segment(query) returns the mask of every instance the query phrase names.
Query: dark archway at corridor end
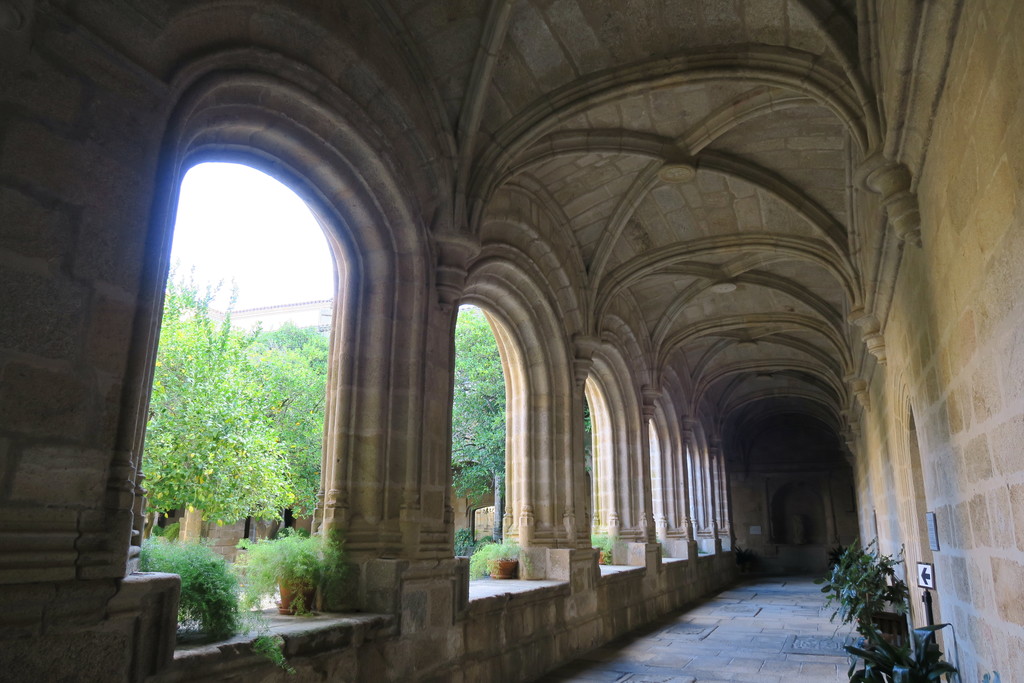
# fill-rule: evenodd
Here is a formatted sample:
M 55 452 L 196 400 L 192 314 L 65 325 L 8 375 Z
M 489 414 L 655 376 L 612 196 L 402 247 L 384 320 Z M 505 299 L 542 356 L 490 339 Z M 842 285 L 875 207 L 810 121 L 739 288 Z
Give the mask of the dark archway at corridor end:
M 751 405 L 732 414 L 723 431 L 723 448 L 729 464 L 733 528 L 736 545 L 753 551 L 757 557 L 756 570 L 768 573 L 821 573 L 825 571 L 830 549 L 853 541 L 859 535 L 854 493 L 853 474 L 837 430 L 830 416 L 799 401 L 774 399 Z

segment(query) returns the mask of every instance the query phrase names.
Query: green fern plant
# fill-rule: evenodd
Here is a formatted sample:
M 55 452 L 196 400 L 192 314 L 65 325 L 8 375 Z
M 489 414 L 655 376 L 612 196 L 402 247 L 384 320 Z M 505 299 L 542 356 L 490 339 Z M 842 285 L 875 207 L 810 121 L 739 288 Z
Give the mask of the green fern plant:
M 145 571 L 177 574 L 182 578 L 178 614 L 178 635 L 202 634 L 212 640 L 222 640 L 238 632 L 241 628 L 241 613 L 239 607 L 239 589 L 237 581 L 224 559 L 210 548 L 200 542 L 172 542 L 156 536 L 143 542 L 140 557 L 140 570 Z
M 252 643 L 252 648 L 253 652 L 268 659 L 276 665 L 290 674 L 295 674 L 296 671 L 287 660 L 283 652 L 284 640 L 282 636 L 278 635 L 263 634 L 255 638 Z

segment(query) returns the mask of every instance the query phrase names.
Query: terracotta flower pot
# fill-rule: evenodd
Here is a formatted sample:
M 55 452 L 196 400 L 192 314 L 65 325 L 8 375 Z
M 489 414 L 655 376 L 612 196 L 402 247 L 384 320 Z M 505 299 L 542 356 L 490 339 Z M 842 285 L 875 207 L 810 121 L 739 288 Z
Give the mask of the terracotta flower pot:
M 491 578 L 496 579 L 511 579 L 515 578 L 518 565 L 518 560 L 492 560 L 488 562 L 488 568 Z
M 281 615 L 294 615 L 297 613 L 308 613 L 313 611 L 316 589 L 315 587 L 302 587 L 298 590 L 293 590 L 283 584 L 279 584 L 279 588 L 281 596 L 281 600 L 278 604 L 278 610 Z

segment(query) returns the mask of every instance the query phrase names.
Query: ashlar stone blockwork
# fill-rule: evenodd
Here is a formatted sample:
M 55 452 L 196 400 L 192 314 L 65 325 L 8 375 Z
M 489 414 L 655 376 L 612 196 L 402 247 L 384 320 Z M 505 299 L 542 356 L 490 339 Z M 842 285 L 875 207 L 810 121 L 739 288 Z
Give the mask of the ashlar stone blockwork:
M 204 160 L 235 160 L 264 170 L 291 186 L 319 216 L 334 255 L 337 277 L 318 529 L 343 532 L 359 570 L 354 605 L 375 617 L 332 625 L 321 640 L 290 636 L 296 666 L 308 677 L 524 681 L 731 580 L 733 544 L 799 547 L 779 567 L 813 567 L 825 545 L 857 536 L 937 566 L 939 619 L 956 624 L 965 678 L 1023 669 L 1024 622 L 1011 596 L 1024 575 L 1022 319 L 1020 72 L 1024 9 L 1004 0 L 653 2 L 494 0 L 486 3 L 394 0 L 221 2 L 0 0 L 0 606 L 0 670 L 33 680 L 102 673 L 103 681 L 195 678 L 187 663 L 171 663 L 175 580 L 135 573 L 146 491 L 141 457 L 178 186 L 187 168 Z M 450 451 L 453 328 L 462 303 L 479 304 L 495 325 L 509 383 L 507 532 L 527 547 L 538 591 L 469 601 L 465 561 L 453 557 Z M 627 566 L 601 574 L 588 538 L 593 530 L 614 535 Z M 261 676 L 263 663 L 224 650 L 220 665 Z M 584 402 L 595 418 L 594 464 L 585 461 Z M 927 549 L 922 513 L 936 513 L 942 549 Z

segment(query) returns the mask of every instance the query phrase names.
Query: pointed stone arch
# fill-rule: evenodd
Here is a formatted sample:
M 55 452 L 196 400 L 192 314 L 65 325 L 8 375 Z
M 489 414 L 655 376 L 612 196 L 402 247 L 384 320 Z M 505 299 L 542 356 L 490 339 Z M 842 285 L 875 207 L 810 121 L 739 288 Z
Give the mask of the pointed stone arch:
M 575 547 L 582 543 L 589 545 L 589 525 L 582 522 L 587 503 L 582 444 L 582 412 L 579 417 L 580 436 L 577 444 L 572 406 L 573 379 L 567 371 L 572 365 L 564 347 L 558 340 L 564 337 L 553 300 L 538 285 L 538 281 L 507 260 L 492 258 L 486 248 L 469 269 L 463 302 L 480 306 L 488 316 L 498 343 L 506 378 L 507 434 L 507 481 L 506 532 L 525 546 L 556 547 Z
M 287 183 L 311 208 L 326 233 L 338 271 L 329 367 L 321 498 L 315 523 L 322 529 L 341 529 L 352 556 L 370 558 L 384 555 L 414 557 L 442 554 L 445 511 L 443 500 L 428 493 L 443 486 L 443 450 L 424 435 L 422 426 L 436 420 L 435 409 L 411 398 L 422 393 L 426 372 L 410 370 L 422 366 L 426 357 L 425 338 L 433 303 L 422 283 L 432 279 L 425 227 L 380 153 L 378 142 L 363 134 L 361 117 L 344 118 L 344 94 L 326 82 L 310 83 L 311 75 L 278 58 L 272 60 L 277 72 L 234 70 L 237 53 L 208 57 L 184 69 L 174 87 L 178 95 L 167 126 L 159 166 L 129 373 L 131 390 L 121 429 L 133 472 L 138 477 L 148 395 L 159 328 L 178 187 L 187 168 L 204 160 L 239 160 Z M 416 524 L 402 523 L 411 508 L 418 511 Z M 396 338 L 407 338 L 408 344 L 394 344 Z M 136 488 L 136 509 L 142 496 Z

